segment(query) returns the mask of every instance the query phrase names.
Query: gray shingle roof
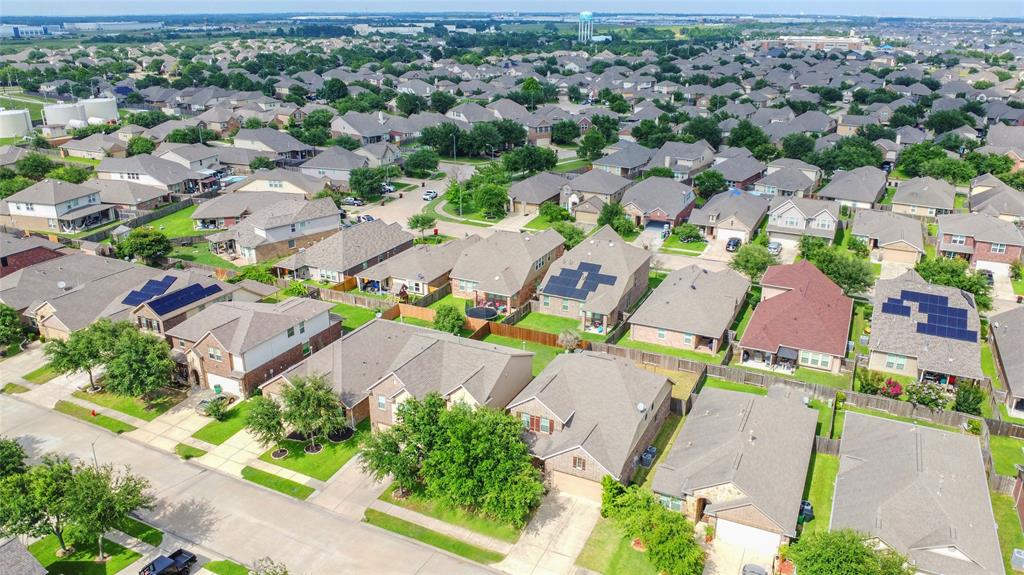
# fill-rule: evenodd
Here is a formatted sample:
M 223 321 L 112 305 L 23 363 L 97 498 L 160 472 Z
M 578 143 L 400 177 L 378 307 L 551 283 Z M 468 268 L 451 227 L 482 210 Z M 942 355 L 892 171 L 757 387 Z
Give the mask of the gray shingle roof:
M 133 181 L 121 180 L 109 180 L 92 179 L 85 181 L 82 185 L 99 192 L 100 201 L 105 204 L 135 205 L 168 195 L 167 189 L 139 184 Z
M 8 197 L 7 201 L 11 203 L 31 203 L 45 205 L 56 205 L 72 199 L 79 198 L 96 193 L 94 189 L 81 185 L 53 179 L 44 179 Z
M 712 272 L 693 265 L 671 272 L 629 319 L 629 323 L 719 339 L 732 323 L 736 312 L 746 295 L 750 282 L 746 277 L 730 269 Z
M 463 251 L 480 240 L 479 236 L 473 235 L 460 240 L 449 241 L 439 245 L 423 244 L 414 246 L 394 256 L 359 273 L 359 277 L 380 281 L 390 278 L 403 279 L 428 283 L 447 275 Z
M 868 203 L 875 203 L 879 201 L 885 189 L 886 175 L 884 171 L 874 167 L 865 166 L 844 172 L 836 172 L 829 184 L 821 189 L 817 195 L 823 198 Z
M 203 180 L 206 176 L 185 167 L 180 164 L 164 159 L 155 157 L 148 154 L 143 154 L 125 158 L 104 158 L 96 168 L 97 173 L 134 173 L 145 174 L 155 179 L 164 185 L 174 185 L 189 180 Z
M 357 154 L 344 148 L 335 146 L 327 149 L 301 165 L 302 168 L 334 170 L 349 170 L 368 166 L 369 162 L 367 158 Z
M 645 214 L 659 209 L 664 211 L 672 219 L 696 200 L 692 187 L 678 182 L 671 178 L 657 177 L 650 177 L 643 180 L 626 190 L 620 203 L 624 206 L 633 204 Z
M 221 195 L 203 202 L 197 206 L 191 217 L 194 220 L 239 217 L 247 213 L 251 213 L 270 205 L 295 198 L 295 194 L 276 192 L 235 192 Z
M 259 142 L 268 147 L 276 153 L 286 153 L 296 151 L 302 151 L 311 150 L 312 147 L 304 144 L 289 134 L 272 128 L 247 129 L 243 128 L 236 133 L 234 138 L 236 147 L 247 147 L 249 141 Z
M 1000 181 L 998 185 L 990 189 L 971 196 L 970 201 L 972 212 L 1011 216 L 1024 219 L 1024 192 L 1014 190 Z
M 757 182 L 760 185 L 773 186 L 780 190 L 791 191 L 796 191 L 809 190 L 814 182 L 800 170 L 795 168 L 786 167 L 769 173 Z
M 893 204 L 920 206 L 939 209 L 952 210 L 955 202 L 955 188 L 947 182 L 930 177 L 920 177 L 905 181 L 897 189 L 892 200 Z
M 951 214 L 937 216 L 938 229 L 940 237 L 946 234 L 961 235 L 968 237 L 972 237 L 977 241 L 1018 246 L 1024 246 L 1024 235 L 1019 228 L 1012 223 L 992 215 L 975 213 Z M 940 251 L 948 246 L 944 241 L 940 240 Z
M 559 233 L 551 228 L 537 233 L 520 233 L 508 231 L 498 231 L 464 251 L 451 272 L 451 278 L 478 282 L 477 289 L 486 292 L 509 296 L 513 295 L 523 288 L 534 264 L 542 257 L 555 249 L 565 242 Z M 494 256 L 501 253 L 501 257 Z
M 46 575 L 47 571 L 17 538 L 11 538 L 0 542 L 0 573 L 15 575 Z
M 731 191 L 714 195 L 700 208 L 694 210 L 689 217 L 689 222 L 697 225 L 708 226 L 716 226 L 733 215 L 749 229 L 755 228 L 767 211 L 769 204 L 768 199 L 745 192 Z M 710 221 L 712 214 L 716 216 L 715 222 Z
M 593 169 L 573 179 L 569 182 L 569 186 L 572 191 L 601 195 L 613 195 L 631 185 L 631 181 L 618 175 L 614 174 L 598 169 Z
M 0 278 L 0 301 L 18 310 L 24 309 L 34 302 L 42 301 L 80 285 L 139 266 L 117 259 L 86 255 L 81 253 L 72 253 L 60 258 L 45 261 L 19 270 Z M 61 281 L 64 285 L 64 289 L 58 286 Z
M 563 186 L 567 185 L 569 181 L 564 175 L 550 172 L 542 172 L 511 185 L 508 192 L 510 200 L 532 204 L 539 204 L 545 201 L 554 199 L 556 203 Z
M 999 351 L 999 358 L 1005 375 L 1006 382 L 1012 394 L 1017 397 L 1024 396 L 1024 353 L 1019 352 L 1024 349 L 1024 307 L 1019 306 L 1010 310 L 994 316 L 990 318 L 990 330 Z
M 322 198 L 309 201 L 302 199 L 288 199 L 262 207 L 240 223 L 226 230 L 209 235 L 208 239 L 212 242 L 221 242 L 233 239 L 241 247 L 255 247 L 271 241 L 266 234 L 256 232 L 256 230 L 267 230 L 317 218 L 337 216 L 340 226 L 340 211 L 330 198 Z
M 404 231 L 398 223 L 387 224 L 381 220 L 367 221 L 344 229 L 324 239 L 302 252 L 289 257 L 277 263 L 275 267 L 292 270 L 307 267 L 339 272 L 344 272 L 413 240 L 414 236 L 408 232 Z
M 854 215 L 851 231 L 852 235 L 866 237 L 876 241 L 877 245 L 881 247 L 902 241 L 917 249 L 921 254 L 925 253 L 922 225 L 919 220 L 887 211 L 857 210 Z

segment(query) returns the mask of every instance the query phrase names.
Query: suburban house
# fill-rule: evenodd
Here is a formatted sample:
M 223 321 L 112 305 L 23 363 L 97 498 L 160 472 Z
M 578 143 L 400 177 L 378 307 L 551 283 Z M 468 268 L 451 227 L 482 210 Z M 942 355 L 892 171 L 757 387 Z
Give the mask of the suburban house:
M 508 411 L 523 422 L 525 440 L 533 456 L 541 463 L 547 480 L 554 489 L 596 501 L 601 501 L 602 478 L 608 475 L 625 484 L 631 482 L 642 453 L 653 441 L 669 412 L 672 383 L 664 376 L 638 367 L 631 361 L 601 353 L 587 352 L 557 355 L 507 406 Z
M 611 227 L 606 225 L 558 258 L 546 273 L 538 292 L 543 313 L 580 320 L 582 332 L 606 334 L 622 320 L 624 315 L 647 292 L 651 257 L 650 251 L 632 245 L 622 239 Z
M 1013 126 L 1006 125 L 1000 122 L 992 126 L 989 130 L 986 137 L 986 144 L 976 150 L 981 153 L 1005 155 L 1013 161 L 1012 172 L 1024 168 L 1024 126 L 1017 125 Z
M 410 398 L 421 399 L 430 393 L 439 393 L 449 404 L 462 403 L 471 407 L 486 407 L 502 409 L 525 388 L 532 378 L 532 361 L 533 353 L 459 337 L 427 328 L 408 326 L 413 332 L 382 374 L 368 387 L 371 423 L 374 429 L 383 429 L 391 426 L 402 403 Z
M 156 149 L 153 155 L 157 157 L 177 163 L 191 170 L 203 173 L 215 173 L 220 171 L 224 168 L 219 164 L 218 152 L 217 148 L 199 144 L 188 144 L 170 143 L 164 142 Z
M 739 155 L 725 159 L 720 162 L 716 161 L 709 169 L 719 172 L 724 178 L 727 185 L 731 188 L 742 190 L 752 190 L 753 186 L 764 174 L 767 166 L 751 155 Z
M 838 374 L 847 348 L 854 301 L 843 294 L 842 290 L 809 261 L 802 260 L 795 263 L 770 266 L 761 278 L 762 297 L 736 347 L 742 363 L 761 368 L 791 372 L 797 368 L 809 368 Z
M 623 140 L 616 144 L 620 148 L 592 163 L 593 169 L 603 171 L 626 178 L 634 178 L 640 175 L 641 171 L 650 161 L 655 151 L 635 143 Z
M 877 280 L 875 288 L 875 303 L 871 324 L 869 369 L 912 377 L 916 380 L 951 386 L 961 379 L 979 380 L 984 377 L 980 361 L 980 321 L 973 295 L 956 288 L 928 283 L 915 270 L 909 270 L 898 277 L 886 280 Z
M 154 210 L 165 204 L 170 203 L 173 199 L 171 193 L 163 188 L 139 184 L 131 181 L 119 180 L 90 179 L 80 184 L 86 187 L 91 188 L 99 192 L 100 202 L 117 208 L 118 212 L 133 211 L 147 211 Z
M 857 209 L 871 209 L 874 205 L 879 203 L 885 193 L 887 177 L 885 172 L 872 166 L 864 166 L 848 171 L 839 171 L 835 172 L 830 182 L 816 193 L 818 198 L 837 201 L 840 205 Z
M 365 270 L 356 272 L 357 285 L 360 290 L 378 293 L 387 293 L 407 300 L 409 296 L 422 297 L 449 284 L 449 274 L 463 251 L 480 240 L 480 236 L 472 235 L 460 240 L 454 240 L 439 244 L 425 244 L 415 245 Z
M 609 203 L 619 203 L 623 196 L 625 191 L 634 182 L 618 175 L 600 170 L 592 170 L 569 181 L 567 189 L 563 191 L 561 204 L 576 215 L 576 220 L 582 223 L 595 224 L 604 204 Z
M 977 193 L 973 192 L 969 199 L 971 212 L 991 215 L 1010 222 L 1020 226 L 1024 226 L 1024 193 L 1014 189 L 997 179 L 999 185 L 993 186 Z
M 21 575 L 45 575 L 49 572 L 26 547 L 18 537 L 11 536 L 0 539 L 0 572 Z
M 938 230 L 937 235 L 938 241 L 937 252 L 946 257 L 955 257 L 965 259 L 970 263 L 972 269 L 984 269 L 1004 277 L 1009 277 L 1011 265 L 1015 262 L 1020 262 L 1024 251 L 1024 234 L 1015 224 L 988 214 L 969 213 L 941 215 L 937 217 Z
M 235 192 L 220 195 L 197 205 L 191 216 L 195 230 L 218 230 L 230 228 L 257 211 L 277 203 L 296 199 L 295 195 L 283 192 Z
M 64 233 L 75 233 L 110 222 L 117 218 L 116 207 L 101 203 L 98 191 L 92 188 L 55 179 L 45 179 L 5 198 L 9 216 L 5 218 L 11 226 L 27 230 L 48 230 Z
M 649 170 L 656 167 L 665 167 L 673 170 L 673 178 L 678 181 L 687 182 L 691 181 L 694 176 L 710 166 L 714 160 L 714 150 L 704 139 L 692 144 L 681 142 L 665 142 L 652 156 L 645 169 Z
M 266 152 L 269 159 L 290 164 L 297 164 L 313 156 L 314 151 L 312 147 L 301 142 L 289 134 L 272 128 L 249 129 L 243 128 L 236 133 L 233 140 L 234 146 L 261 152 Z
M 298 253 L 273 264 L 279 275 L 287 275 L 296 279 L 309 279 L 343 285 L 344 289 L 351 289 L 357 286 L 357 276 L 363 271 L 413 247 L 414 235 L 402 229 L 398 222 L 388 224 L 379 219 L 347 227 Z
M 782 388 L 771 389 L 767 397 L 705 386 L 699 394 L 676 439 L 658 467 L 651 487 L 665 508 L 682 513 L 697 525 L 706 524 L 713 527 L 716 541 L 742 548 L 745 560 L 771 566 L 780 546 L 797 537 L 797 525 L 807 472 L 814 446 L 818 412 L 805 406 L 798 392 Z
M 954 210 L 956 192 L 954 187 L 944 180 L 940 180 L 930 177 L 920 177 L 905 181 L 897 188 L 892 200 L 892 212 L 925 219 L 933 219 L 939 215 L 950 213 Z
M 98 160 L 108 157 L 126 157 L 126 143 L 116 136 L 102 133 L 96 133 L 79 140 L 71 140 L 58 147 L 62 157 L 74 157 Z
M 4 275 L 0 280 L 0 302 L 9 306 L 19 312 L 25 323 L 32 324 L 32 317 L 27 313 L 27 309 L 35 306 L 50 298 L 72 291 L 79 290 L 86 284 L 136 268 L 146 268 L 137 264 L 113 258 L 99 257 L 75 251 L 71 251 L 62 257 L 46 259 Z M 121 290 L 126 285 L 132 285 L 138 281 L 116 283 Z
M 301 165 L 300 170 L 302 174 L 318 178 L 325 178 L 338 182 L 347 182 L 353 169 L 370 167 L 369 159 L 344 148 L 336 146 L 327 149 Z
M 695 205 L 696 197 L 692 188 L 673 179 L 661 177 L 648 177 L 627 189 L 620 202 L 627 216 L 631 217 L 637 226 L 643 228 L 650 224 L 657 225 L 668 225 L 671 229 L 682 223 L 691 213 Z
M 699 227 L 704 237 L 709 239 L 718 238 L 724 240 L 736 237 L 747 243 L 755 236 L 770 204 L 770 199 L 738 190 L 731 190 L 711 197 L 702 207 L 694 209 L 689 216 L 689 222 Z
M 497 231 L 462 252 L 450 274 L 453 296 L 471 300 L 475 306 L 491 306 L 503 313 L 519 308 L 531 299 L 539 283 L 555 260 L 563 254 L 564 240 L 559 233 L 551 228 L 537 233 L 520 233 L 508 231 Z
M 768 215 L 767 231 L 770 240 L 780 242 L 783 246 L 796 248 L 803 236 L 820 238 L 831 245 L 841 225 L 840 220 L 840 206 L 838 202 L 799 197 L 786 197 L 775 201 Z
M 746 299 L 750 281 L 744 276 L 730 269 L 712 272 L 695 265 L 691 265 L 670 273 L 636 311 L 629 318 L 631 341 L 695 351 L 712 355 L 718 353 L 728 341 L 727 332 L 734 323 Z
M 176 361 L 188 370 L 188 380 L 194 385 L 203 385 L 217 391 L 244 397 L 252 394 L 259 385 L 337 339 L 341 333 L 341 321 L 329 313 L 333 303 L 304 298 L 290 298 L 276 303 L 236 302 L 215 303 L 167 332 Z
M 795 159 L 784 158 L 775 160 L 767 165 L 765 176 L 759 180 L 755 182 L 753 192 L 759 195 L 791 197 L 806 197 L 810 196 L 820 181 L 822 173 L 820 168 Z
M 211 252 L 227 259 L 240 261 L 242 265 L 260 262 L 308 248 L 323 238 L 337 233 L 341 226 L 340 211 L 329 197 L 310 201 L 303 199 L 290 199 L 274 203 L 257 210 L 238 224 L 226 230 L 214 233 L 208 236 Z
M 522 180 L 514 183 L 509 187 L 508 193 L 510 205 L 509 213 L 526 215 L 539 213 L 540 206 L 546 202 L 559 203 L 559 199 L 563 193 L 568 191 L 568 178 L 561 174 L 550 172 L 541 172 Z
M 37 236 L 21 236 L 0 231 L 0 277 L 6 276 L 24 268 L 49 260 L 65 256 L 62 245 Z
M 327 178 L 314 176 L 298 171 L 281 168 L 276 168 L 271 170 L 257 170 L 243 180 L 231 185 L 224 189 L 222 193 L 227 194 L 238 192 L 273 192 L 293 194 L 312 199 L 327 186 Z
M 395 145 L 388 142 L 379 142 L 364 145 L 353 152 L 356 154 L 362 156 L 368 159 L 370 167 L 374 168 L 399 164 L 403 163 L 403 157 L 399 148 Z
M 914 265 L 926 255 L 923 226 L 920 220 L 888 211 L 878 211 L 863 209 L 855 212 L 850 234 L 864 242 L 871 251 L 871 260 L 879 262 L 895 262 Z
M 1024 418 L 1024 356 L 1021 352 L 1024 348 L 1024 307 L 1018 306 L 1010 310 L 991 317 L 989 327 L 989 342 L 993 351 L 994 365 L 1000 380 L 1008 389 L 1005 402 L 1009 415 L 1016 418 Z
M 104 158 L 95 169 L 98 178 L 104 180 L 125 180 L 144 185 L 158 187 L 174 193 L 189 193 L 202 192 L 215 187 L 218 183 L 215 174 L 199 172 L 188 168 L 176 162 L 146 154 L 141 154 L 125 158 Z
M 849 411 L 845 420 L 829 528 L 833 530 L 850 529 L 862 534 L 872 545 L 890 549 L 905 556 L 915 572 L 954 575 L 1003 575 L 1004 568 L 981 448 L 976 437 Z

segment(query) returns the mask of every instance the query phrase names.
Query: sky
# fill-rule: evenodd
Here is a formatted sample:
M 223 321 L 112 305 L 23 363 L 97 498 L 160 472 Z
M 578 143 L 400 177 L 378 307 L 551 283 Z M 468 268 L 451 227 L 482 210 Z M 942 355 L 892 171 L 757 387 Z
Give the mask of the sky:
M 488 7 L 506 10 L 574 12 L 584 10 L 614 12 L 627 8 L 634 12 L 693 13 L 747 13 L 853 15 L 873 16 L 952 17 L 1024 17 L 1024 0 L 858 0 L 854 2 L 840 2 L 832 0 L 700 0 L 684 1 L 634 0 L 626 4 L 610 0 L 560 0 L 518 0 Z M 480 11 L 480 0 L 392 0 L 385 5 L 379 1 L 361 0 L 330 1 L 320 0 L 216 0 L 138 0 L 131 2 L 108 0 L 0 0 L 0 13 L 6 17 L 27 15 L 112 16 L 139 14 L 232 13 L 325 12 L 392 11 Z

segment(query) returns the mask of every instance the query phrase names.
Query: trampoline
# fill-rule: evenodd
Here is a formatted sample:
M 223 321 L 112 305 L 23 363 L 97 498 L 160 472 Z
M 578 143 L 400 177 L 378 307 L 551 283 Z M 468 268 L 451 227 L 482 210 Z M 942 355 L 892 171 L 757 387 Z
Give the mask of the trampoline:
M 467 317 L 486 320 L 494 320 L 498 315 L 498 311 L 493 308 L 482 306 L 478 306 L 467 309 L 466 312 Z

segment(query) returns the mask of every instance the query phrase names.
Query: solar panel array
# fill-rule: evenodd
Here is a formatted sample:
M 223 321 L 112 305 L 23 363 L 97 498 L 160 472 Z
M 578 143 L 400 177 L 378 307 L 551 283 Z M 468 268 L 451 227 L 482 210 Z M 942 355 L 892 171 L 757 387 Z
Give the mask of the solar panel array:
M 150 300 L 164 294 L 177 279 L 173 276 L 165 276 L 159 280 L 148 280 L 140 290 L 133 290 L 122 300 L 122 304 L 135 306 Z
M 221 287 L 216 284 L 205 287 L 199 284 L 192 284 L 182 289 L 150 301 L 149 305 L 158 315 L 164 315 L 170 312 L 210 296 L 221 291 Z
M 601 266 L 597 264 L 581 262 L 576 269 L 562 268 L 558 274 L 550 277 L 546 285 L 542 290 L 543 294 L 579 300 L 584 300 L 601 285 L 613 285 L 617 280 L 617 276 L 600 273 Z
M 927 321 L 916 323 L 916 332 L 922 334 L 969 342 L 978 342 L 978 331 L 968 329 L 967 322 L 968 314 L 966 309 L 950 307 L 948 297 L 940 295 L 923 293 L 911 290 L 901 290 L 900 298 L 889 297 L 882 305 L 882 312 L 887 314 L 910 317 L 911 307 L 903 302 L 912 302 L 917 304 L 918 311 L 926 316 Z

